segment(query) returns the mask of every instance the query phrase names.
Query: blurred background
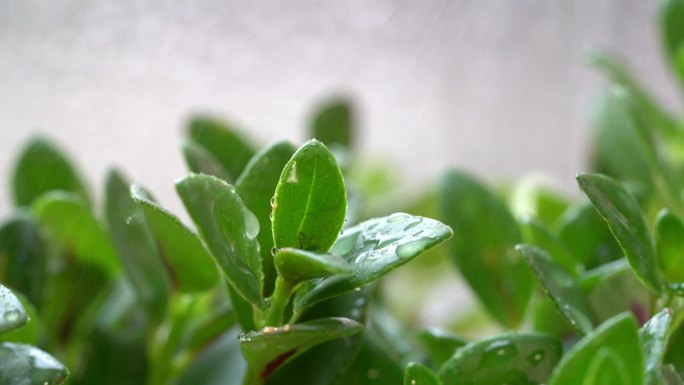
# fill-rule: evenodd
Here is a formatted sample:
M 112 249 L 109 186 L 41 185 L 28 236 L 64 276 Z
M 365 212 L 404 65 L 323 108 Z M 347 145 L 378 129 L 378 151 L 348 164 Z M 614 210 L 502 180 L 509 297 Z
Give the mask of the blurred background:
M 35 134 L 47 135 L 68 152 L 88 179 L 92 190 L 100 197 L 106 168 L 115 164 L 133 180 L 146 185 L 175 213 L 184 213 L 173 189 L 173 180 L 187 173 L 179 150 L 185 122 L 193 112 L 211 112 L 236 124 L 258 144 L 284 137 L 301 144 L 314 106 L 335 95 L 349 96 L 358 106 L 361 150 L 368 158 L 382 159 L 399 169 L 403 188 L 413 190 L 434 179 L 447 164 L 466 168 L 489 180 L 510 179 L 530 173 L 544 173 L 564 192 L 575 194 L 574 175 L 585 168 L 593 100 L 602 92 L 603 80 L 584 60 L 588 51 L 601 48 L 621 55 L 659 98 L 674 106 L 679 98 L 671 87 L 661 55 L 655 21 L 656 1 L 613 0 L 361 1 L 290 1 L 286 2 L 198 0 L 176 2 L 161 0 L 80 1 L 74 0 L 5 0 L 0 7 L 0 180 L 8 181 L 12 163 L 24 141 Z M 0 188 L 0 215 L 8 215 L 10 208 L 7 187 Z

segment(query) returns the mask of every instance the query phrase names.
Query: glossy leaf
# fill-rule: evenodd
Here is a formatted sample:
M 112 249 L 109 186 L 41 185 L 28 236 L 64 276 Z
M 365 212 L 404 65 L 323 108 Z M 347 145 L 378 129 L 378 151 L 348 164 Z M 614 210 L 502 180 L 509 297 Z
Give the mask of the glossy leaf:
M 552 385 L 582 385 L 583 377 L 577 374 L 582 373 L 587 373 L 592 365 L 594 358 L 602 348 L 616 353 L 615 357 L 619 357 L 621 365 L 624 369 L 624 378 L 628 381 L 623 385 L 636 385 L 643 384 L 643 359 L 635 320 L 629 313 L 623 313 L 605 322 L 575 345 L 568 351 L 555 369 L 551 379 L 547 384 Z
M 600 349 L 591 362 L 583 381 L 581 385 L 603 385 L 607 384 L 616 385 L 625 385 L 629 383 L 629 381 L 625 376 L 626 371 L 624 366 L 624 362 L 622 362 L 616 352 L 606 348 L 607 349 Z
M 19 299 L 6 287 L 0 284 L 0 333 L 4 333 L 11 330 L 21 327 L 29 321 L 29 318 Z
M 447 225 L 451 226 L 457 236 L 451 241 L 451 255 L 468 283 L 489 313 L 501 324 L 513 327 L 520 323 L 533 291 L 533 279 L 528 268 L 513 249 L 515 245 L 522 241 L 520 232 L 515 221 L 506 207 L 495 195 L 473 178 L 464 173 L 452 170 L 442 176 L 439 189 L 439 201 L 442 215 Z
M 558 233 L 563 244 L 573 256 L 574 260 L 582 264 L 586 270 L 592 269 L 623 257 L 622 251 L 606 223 L 591 204 L 585 201 L 570 207 L 557 222 Z
M 278 274 L 287 280 L 293 283 L 298 283 L 309 279 L 322 278 L 337 274 L 349 274 L 353 273 L 352 265 L 340 256 L 329 254 L 322 254 L 290 248 L 282 248 L 277 251 L 274 261 Z
M 515 248 L 521 256 L 525 259 L 543 287 L 544 291 L 553 302 L 558 310 L 581 335 L 589 333 L 593 328 L 592 315 L 587 301 L 584 294 L 581 290 L 579 285 L 575 280 L 573 276 L 553 261 L 553 260 L 544 250 L 526 245 L 520 245 Z
M 668 283 L 679 283 L 684 282 L 684 223 L 677 216 L 664 208 L 658 215 L 656 221 L 656 242 L 660 268 Z
M 45 241 L 40 233 L 38 225 L 33 217 L 27 212 L 19 211 L 0 227 L 0 267 L 0 280 L 6 284 L 25 294 L 31 302 L 38 305 L 42 303 L 46 279 L 47 255 Z
M 656 385 L 660 384 L 660 375 L 661 365 L 667 346 L 667 342 L 670 326 L 672 322 L 672 311 L 667 308 L 654 315 L 640 330 L 640 337 L 644 354 L 645 370 L 645 385 Z
M 176 183 L 177 190 L 186 208 L 197 225 L 201 235 L 223 273 L 235 290 L 250 303 L 259 307 L 265 307 L 265 302 L 262 296 L 262 287 L 263 275 L 258 243 L 255 238 L 259 231 L 258 221 L 244 205 L 234 187 L 213 176 L 192 174 Z
M 212 175 L 225 180 L 231 180 L 229 173 L 225 170 L 219 161 L 207 150 L 202 146 L 192 141 L 187 141 L 182 144 L 182 151 L 187 166 L 190 171 L 194 173 Z
M 39 319 L 38 314 L 34 306 L 29 302 L 27 298 L 20 293 L 15 292 L 13 293 L 20 302 L 27 316 L 27 322 L 23 325 L 7 332 L 0 331 L 0 341 L 5 342 L 10 342 L 32 344 L 38 344 L 41 342 L 42 330 L 42 325 Z M 0 304 L 0 314 L 3 314 L 3 305 Z M 0 293 L 0 298 L 3 297 Z M 0 292 L 2 292 L 1 287 Z M 2 329 L 1 324 L 0 329 Z M 2 302 L 1 298 L 0 303 Z
M 312 289 L 296 299 L 295 304 L 295 312 L 305 308 L 323 300 L 360 287 L 369 283 L 388 273 L 393 269 L 415 258 L 423 252 L 451 237 L 452 232 L 449 227 L 435 220 L 402 213 L 396 213 L 387 217 L 371 219 L 344 231 L 330 251 L 334 255 L 340 256 L 353 267 L 353 272 L 349 274 L 338 274 L 322 279 L 315 284 Z
M 273 327 L 267 327 L 257 331 L 241 334 L 239 338 L 241 350 L 249 365 L 253 378 L 265 381 L 279 367 L 289 360 L 309 349 L 323 342 L 352 335 L 361 331 L 363 326 L 357 322 L 346 318 L 327 318 L 290 325 L 277 328 Z
M 437 328 L 432 328 L 423 330 L 417 333 L 418 339 L 423 347 L 425 348 L 430 367 L 436 370 L 454 354 L 457 349 L 463 346 L 468 342 L 465 340 L 455 336 L 448 332 Z
M 575 260 L 561 240 L 548 228 L 540 221 L 530 217 L 521 219 L 521 228 L 526 242 L 530 243 L 540 248 L 548 251 L 550 257 L 561 267 L 566 271 L 574 276 L 578 275 L 579 269 L 579 261 Z
M 106 184 L 105 214 L 113 244 L 120 258 L 127 276 L 135 290 L 139 299 L 154 322 L 160 322 L 165 314 L 170 288 L 169 279 L 153 238 L 142 216 L 142 212 L 132 199 L 129 192 L 129 185 L 120 174 L 113 170 L 108 173 Z
M 42 196 L 33 203 L 33 210 L 38 220 L 48 231 L 53 238 L 63 250 L 67 250 L 73 253 L 80 262 L 99 267 L 105 273 L 110 276 L 116 275 L 120 271 L 121 266 L 111 241 L 109 237 L 100 224 L 87 207 L 84 201 L 71 193 L 59 192 L 52 192 Z
M 330 248 L 337 238 L 344 222 L 347 202 L 343 177 L 332 154 L 320 141 L 310 140 L 299 148 L 283 169 L 276 191 L 274 202 L 272 226 L 275 248 L 289 247 L 316 252 L 325 252 Z
M 331 147 L 338 146 L 348 148 L 352 147 L 354 139 L 354 119 L 352 107 L 349 101 L 342 99 L 337 99 L 328 102 L 319 109 L 313 117 L 311 123 L 311 137 L 321 141 L 327 146 Z
M 267 385 L 333 384 L 340 382 L 344 375 L 348 371 L 363 344 L 363 340 L 367 333 L 365 332 L 328 341 L 316 346 L 300 355 L 277 370 L 268 380 Z M 341 317 L 348 318 L 363 324 L 367 319 L 368 298 L 370 289 L 364 289 L 344 294 L 319 303 L 307 310 L 301 317 L 301 322 L 331 317 Z
M 191 140 L 206 149 L 221 165 L 231 179 L 227 182 L 235 181 L 242 172 L 250 159 L 254 155 L 255 151 L 245 138 L 242 137 L 234 128 L 227 125 L 227 124 L 209 116 L 197 116 L 192 119 L 189 124 L 189 136 Z
M 219 273 L 214 262 L 196 234 L 187 228 L 177 217 L 160 207 L 144 189 L 138 186 L 132 186 L 129 194 L 141 209 L 144 215 L 144 219 L 156 240 L 162 256 L 170 270 L 175 283 L 182 292 L 192 293 L 208 290 L 217 284 L 219 277 Z
M 257 239 L 261 247 L 261 253 L 264 275 L 264 295 L 269 296 L 273 291 L 276 275 L 273 260 L 272 250 L 274 246 L 271 226 L 272 200 L 283 169 L 296 150 L 292 144 L 283 141 L 274 143 L 258 152 L 249 162 L 236 182 L 235 187 L 247 208 L 255 215 L 259 222 L 260 228 L 265 230 L 259 232 Z
M 0 383 L 4 384 L 31 385 L 55 385 L 60 384 L 69 376 L 69 371 L 59 362 L 55 358 L 39 349 L 28 345 L 5 342 L 0 345 L 0 376 Z
M 562 347 L 559 340 L 551 336 L 537 333 L 508 333 L 472 342 L 457 350 L 455 354 L 443 365 L 438 374 L 444 385 L 463 385 L 496 384 L 521 385 L 545 383 L 562 354 Z
M 429 368 L 419 363 L 411 362 L 407 367 L 405 372 L 404 379 L 404 385 L 442 385 L 441 381 L 433 371 Z
M 577 177 L 581 189 L 585 192 L 601 215 L 605 219 L 636 274 L 645 285 L 657 292 L 661 290 L 661 285 L 653 243 L 644 216 L 636 199 L 631 195 L 614 179 L 598 174 L 584 174 Z
M 58 190 L 71 192 L 79 196 L 87 205 L 88 195 L 84 186 L 70 162 L 58 149 L 45 139 L 35 138 L 28 143 L 19 156 L 12 178 L 14 201 L 17 206 L 30 206 L 36 198 L 49 191 Z

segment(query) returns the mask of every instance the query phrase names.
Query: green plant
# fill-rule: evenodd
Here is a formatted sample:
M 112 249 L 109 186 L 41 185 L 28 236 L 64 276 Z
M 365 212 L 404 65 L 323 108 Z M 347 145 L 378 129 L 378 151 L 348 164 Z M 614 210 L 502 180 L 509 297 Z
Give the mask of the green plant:
M 615 59 L 596 54 L 594 61 L 614 82 L 599 110 L 592 162 L 596 173 L 580 174 L 576 180 L 588 199 L 573 201 L 541 187 L 524 184 L 496 192 L 465 172 L 447 169 L 434 192 L 406 212 L 377 217 L 388 207 L 376 204 L 386 198 L 387 183 L 380 173 L 369 172 L 354 151 L 354 116 L 350 104 L 339 100 L 323 106 L 311 121 L 310 140 L 298 148 L 284 141 L 258 149 L 236 129 L 208 116 L 192 119 L 182 151 L 191 174 L 176 182 L 176 189 L 195 226 L 194 230 L 161 206 L 144 187 L 130 184 L 118 171 L 111 170 L 106 177 L 103 216 L 97 214 L 86 187 L 68 160 L 54 146 L 40 138 L 29 143 L 17 162 L 12 186 L 18 211 L 0 227 L 0 280 L 15 293 L 0 285 L 0 381 L 13 384 L 61 383 L 68 374 L 63 365 L 28 343 L 47 350 L 70 368 L 69 383 L 176 385 L 241 384 L 281 384 L 530 385 L 596 385 L 600 384 L 673 385 L 684 384 L 684 196 L 684 125 L 653 100 Z M 415 283 L 406 276 L 429 276 L 452 260 L 481 305 L 469 313 L 470 324 L 461 320 L 443 329 L 413 329 L 394 314 L 386 292 L 398 286 L 375 284 L 383 275 L 425 252 L 433 255 L 432 266 L 411 265 L 398 277 L 405 287 Z M 666 49 L 676 74 L 684 80 L 684 0 L 664 1 L 661 22 Z M 404 307 L 415 313 L 419 305 L 406 299 Z M 427 217 L 438 215 L 445 224 Z
M 60 357 L 72 370 L 71 383 L 141 384 L 226 383 L 260 384 L 285 382 L 270 377 L 284 376 L 291 383 L 306 383 L 305 376 L 327 376 L 329 381 L 352 380 L 368 363 L 355 356 L 372 353 L 400 372 L 400 364 L 375 348 L 368 336 L 361 337 L 373 291 L 367 285 L 451 236 L 451 230 L 436 220 L 400 213 L 353 223 L 359 204 L 347 205 L 347 187 L 335 157 L 321 141 L 311 139 L 298 149 L 287 142 L 277 142 L 257 151 L 235 130 L 214 118 L 200 117 L 191 120 L 183 153 L 192 174 L 176 182 L 177 191 L 197 228 L 197 234 L 164 208 L 142 186 L 130 185 L 118 171 L 110 171 L 105 181 L 104 222 L 98 218 L 86 189 L 69 161 L 52 145 L 41 138 L 31 141 L 20 156 L 15 169 L 14 193 L 18 213 L 0 228 L 1 279 L 29 297 L 26 302 L 35 305 L 31 332 L 5 339 L 38 344 Z M 342 159 L 350 150 L 352 130 L 350 106 L 342 101 L 326 105 L 312 123 L 312 133 L 329 144 Z M 43 378 L 27 373 L 26 362 L 2 361 L 0 376 L 24 374 L 21 384 L 44 384 Z M 318 374 L 311 370 L 311 357 L 322 353 L 338 356 L 329 370 Z M 59 384 L 67 374 L 62 366 L 49 380 Z M 11 296 L 13 309 L 23 309 Z

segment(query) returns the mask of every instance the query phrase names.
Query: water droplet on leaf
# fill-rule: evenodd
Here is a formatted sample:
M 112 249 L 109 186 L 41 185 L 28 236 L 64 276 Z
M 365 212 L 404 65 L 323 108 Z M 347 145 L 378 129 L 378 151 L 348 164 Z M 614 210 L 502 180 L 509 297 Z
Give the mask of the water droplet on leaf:
M 259 232 L 260 228 L 258 220 L 254 214 L 250 211 L 248 209 L 244 208 L 243 212 L 245 224 L 245 230 L 246 236 L 250 239 L 255 239 Z

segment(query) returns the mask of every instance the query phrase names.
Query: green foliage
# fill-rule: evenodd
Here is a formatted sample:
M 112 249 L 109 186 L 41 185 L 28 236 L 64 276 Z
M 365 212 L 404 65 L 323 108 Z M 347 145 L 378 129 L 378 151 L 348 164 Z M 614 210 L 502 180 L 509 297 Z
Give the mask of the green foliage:
M 108 172 L 102 214 L 92 208 L 86 187 L 67 158 L 45 139 L 33 139 L 20 154 L 11 180 L 17 210 L 0 227 L 0 384 L 41 385 L 47 384 L 244 385 L 365 385 L 382 384 L 431 385 L 505 384 L 512 385 L 682 385 L 684 372 L 684 134 L 684 122 L 661 106 L 615 58 L 600 54 L 592 60 L 613 82 L 596 115 L 591 172 L 576 177 L 585 198 L 573 200 L 529 181 L 496 189 L 462 171 L 448 170 L 417 204 L 397 203 L 385 170 L 357 159 L 354 146 L 357 129 L 353 107 L 344 99 L 332 100 L 313 113 L 309 127 L 311 139 L 298 148 L 284 140 L 259 149 L 234 128 L 212 117 L 192 118 L 181 150 L 191 173 L 177 181 L 176 189 L 194 225 L 186 225 L 137 184 L 132 185 L 117 171 Z M 675 74 L 684 80 L 684 1 L 664 0 L 661 15 L 664 45 Z M 435 286 L 442 302 L 457 297 L 438 280 L 450 267 L 456 267 L 477 301 L 431 305 L 424 295 Z M 446 320 L 435 321 L 423 318 L 428 307 L 446 308 Z M 386 275 L 425 253 L 424 264 L 408 264 L 387 280 Z M 391 297 L 399 298 L 404 310 L 396 312 Z M 411 314 L 412 324 L 396 314 Z

